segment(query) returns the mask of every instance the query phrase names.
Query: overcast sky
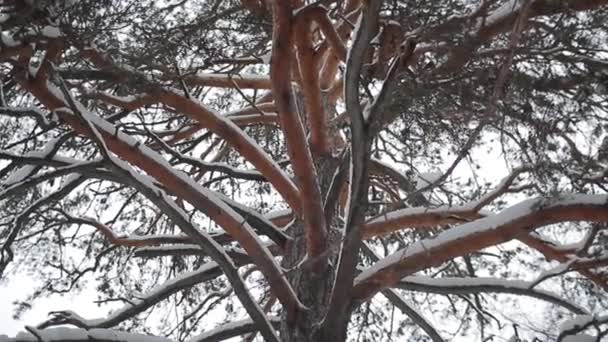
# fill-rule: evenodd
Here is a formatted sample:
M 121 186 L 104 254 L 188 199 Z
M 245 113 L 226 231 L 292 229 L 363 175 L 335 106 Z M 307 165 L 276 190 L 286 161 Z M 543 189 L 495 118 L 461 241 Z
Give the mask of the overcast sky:
M 92 298 L 96 298 L 95 294 L 90 290 L 86 290 L 77 295 L 72 293 L 63 297 L 57 295 L 49 298 L 45 298 L 36 300 L 33 308 L 23 315 L 20 321 L 13 320 L 14 305 L 12 303 L 17 300 L 23 300 L 35 290 L 35 280 L 25 275 L 13 276 L 9 275 L 9 281 L 0 285 L 0 335 L 5 334 L 13 337 L 17 332 L 24 330 L 24 325 L 36 325 L 47 319 L 48 312 L 62 310 L 72 310 L 86 318 L 95 318 L 104 316 L 107 313 L 105 308 L 99 308 L 96 304 L 92 302 Z

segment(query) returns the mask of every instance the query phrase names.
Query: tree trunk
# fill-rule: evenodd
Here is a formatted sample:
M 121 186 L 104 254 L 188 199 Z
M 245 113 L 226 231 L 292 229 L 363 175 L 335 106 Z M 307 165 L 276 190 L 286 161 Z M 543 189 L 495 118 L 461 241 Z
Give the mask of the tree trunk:
M 340 321 L 341 325 L 331 329 L 331 336 L 327 336 L 327 332 L 323 333 L 320 328 L 326 313 L 334 284 L 336 259 L 341 237 L 339 233 L 342 223 L 334 213 L 329 221 L 330 226 L 328 234 L 329 240 L 327 253 L 331 264 L 321 273 L 312 272 L 310 260 L 306 260 L 306 246 L 304 226 L 300 221 L 294 222 L 288 229 L 289 234 L 293 237 L 293 241 L 287 246 L 282 266 L 286 269 L 286 275 L 301 300 L 309 309 L 300 313 L 290 321 L 284 315 L 280 329 L 281 341 L 290 342 L 315 341 L 323 342 L 336 341 L 346 341 L 347 329 L 350 318 L 350 309 Z M 322 199 L 326 197 L 333 176 L 341 161 L 335 157 L 315 157 L 318 178 L 321 187 Z M 337 207 L 335 206 L 329 210 L 336 211 Z

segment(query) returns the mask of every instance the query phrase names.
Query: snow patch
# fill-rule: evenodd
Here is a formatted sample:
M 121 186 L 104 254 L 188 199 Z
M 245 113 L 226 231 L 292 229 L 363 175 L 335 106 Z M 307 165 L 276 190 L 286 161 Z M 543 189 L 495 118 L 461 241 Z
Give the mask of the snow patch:
M 3 46 L 4 45 L 7 47 L 14 47 L 18 45 L 18 42 L 15 41 L 12 35 L 7 34 L 4 32 L 2 32 L 0 36 Z
M 592 336 L 585 334 L 579 334 L 581 335 L 567 336 L 563 339 L 562 338 L 562 342 L 598 342 L 597 337 Z
M 592 315 L 579 315 L 572 319 L 568 320 L 564 322 L 560 325 L 560 333 L 565 332 L 572 331 L 576 329 L 580 329 L 582 327 L 590 323 L 595 319 Z
M 363 281 L 382 269 L 387 268 L 400 262 L 399 261 L 418 254 L 425 253 L 432 253 L 432 250 L 442 245 L 458 240 L 465 239 L 473 235 L 492 230 L 505 225 L 538 210 L 539 206 L 543 208 L 552 208 L 575 204 L 586 205 L 602 205 L 606 206 L 608 202 L 608 195 L 574 194 L 564 194 L 555 199 L 548 200 L 545 198 L 539 197 L 526 200 L 506 209 L 501 212 L 472 222 L 466 223 L 451 229 L 444 231 L 432 238 L 421 240 L 384 258 L 365 270 L 355 279 L 355 283 Z
M 153 336 L 108 329 L 92 329 L 88 330 L 77 328 L 57 327 L 36 331 L 43 341 L 51 342 L 68 341 L 84 341 L 88 340 L 95 341 L 113 341 L 136 342 L 170 342 L 171 340 L 165 338 Z M 33 342 L 38 342 L 39 338 L 28 332 L 19 332 L 15 338 L 9 338 L 4 335 L 0 335 L 0 342 L 12 342 L 16 341 Z
M 434 172 L 423 173 L 419 174 L 416 180 L 416 191 L 417 191 L 432 184 L 438 180 L 438 179 L 444 174 L 438 171 L 432 171 Z

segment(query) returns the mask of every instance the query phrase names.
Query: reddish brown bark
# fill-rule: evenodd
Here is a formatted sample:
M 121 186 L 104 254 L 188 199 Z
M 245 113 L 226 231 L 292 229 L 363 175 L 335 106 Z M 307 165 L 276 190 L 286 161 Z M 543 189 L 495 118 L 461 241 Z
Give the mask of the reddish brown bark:
M 189 202 L 230 234 L 247 252 L 257 265 L 266 278 L 273 291 L 287 310 L 292 312 L 300 310 L 301 305 L 291 287 L 284 277 L 281 270 L 275 264 L 272 255 L 260 245 L 252 230 L 243 228 L 244 223 L 235 220 L 233 216 L 226 213 L 224 208 L 201 192 L 171 170 L 141 152 L 138 146 L 132 146 L 119 139 L 112 133 L 106 132 L 98 128 L 106 145 L 110 150 L 121 158 L 139 167 L 164 185 L 169 192 Z M 45 79 L 39 78 L 30 80 L 20 79 L 22 86 L 26 89 L 50 110 L 55 110 L 60 118 L 77 132 L 86 136 L 93 137 L 94 135 L 87 124 L 73 114 L 57 109 L 68 106 L 48 90 Z
M 317 271 L 324 268 L 325 263 L 324 258 L 326 247 L 327 228 L 325 223 L 319 186 L 317 180 L 316 171 L 308 145 L 306 141 L 303 127 L 294 106 L 291 82 L 291 75 L 293 23 L 292 9 L 290 1 L 276 2 L 273 8 L 273 17 L 274 23 L 271 74 L 273 95 L 281 123 L 281 127 L 285 135 L 289 155 L 301 194 L 302 217 L 304 222 L 307 242 L 308 257 L 315 263 Z
M 311 134 L 310 143 L 312 151 L 316 154 L 324 154 L 328 152 L 327 133 L 327 119 L 321 98 L 318 76 L 312 41 L 311 23 L 305 16 L 301 14 L 296 17 L 294 35 L 297 52 L 301 89 L 305 98 L 305 106 L 308 118 Z
M 544 255 L 547 260 L 555 260 L 564 263 L 571 261 L 568 251 L 558 250 L 542 241 L 527 234 L 518 238 L 520 241 Z M 590 270 L 591 267 L 596 267 L 593 262 L 589 262 L 575 267 L 579 273 L 607 291 L 608 291 L 608 277 L 597 274 Z
M 404 259 L 391 264 L 356 284 L 354 288 L 355 297 L 359 300 L 367 300 L 382 289 L 393 285 L 406 276 L 427 268 L 438 265 L 450 259 L 466 255 L 476 251 L 508 241 L 522 235 L 522 230 L 528 230 L 554 223 L 568 221 L 608 222 L 608 208 L 606 204 L 600 205 L 585 205 L 573 204 L 539 210 L 492 229 L 484 230 L 459 239 L 452 240 L 437 246 L 426 248 L 419 253 L 411 255 Z
M 185 114 L 197 121 L 202 125 L 227 141 L 237 151 L 249 161 L 274 185 L 277 190 L 296 212 L 301 212 L 300 196 L 297 189 L 293 183 L 274 161 L 248 137 L 232 122 L 210 111 L 201 105 L 195 102 L 173 92 L 166 91 L 159 94 L 159 100 L 166 105 L 176 109 L 176 110 Z

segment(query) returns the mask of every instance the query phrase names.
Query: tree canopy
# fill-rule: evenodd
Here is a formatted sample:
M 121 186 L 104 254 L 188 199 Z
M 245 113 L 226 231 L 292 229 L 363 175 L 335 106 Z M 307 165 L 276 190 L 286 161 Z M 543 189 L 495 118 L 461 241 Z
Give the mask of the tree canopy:
M 601 341 L 608 332 L 608 0 L 452 0 L 446 1 L 308 0 L 3 0 L 0 5 L 0 280 L 10 281 L 12 275 L 33 271 L 39 284 L 32 293 L 15 294 L 17 318 L 39 298 L 54 294 L 72 295 L 86 288 L 96 288 L 98 304 L 113 304 L 112 312 L 91 318 L 58 308 L 45 322 L 31 322 L 26 333 L 0 341 L 221 341 L 240 336 L 245 341 Z

